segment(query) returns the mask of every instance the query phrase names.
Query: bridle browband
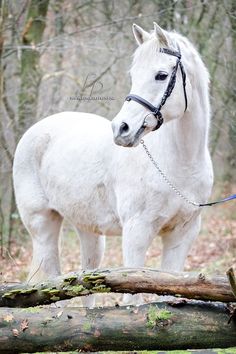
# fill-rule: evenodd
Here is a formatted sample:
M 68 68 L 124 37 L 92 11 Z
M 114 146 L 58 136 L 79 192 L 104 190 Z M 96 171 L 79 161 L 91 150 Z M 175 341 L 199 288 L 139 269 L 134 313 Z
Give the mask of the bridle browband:
M 153 130 L 157 130 L 163 123 L 163 119 L 161 111 L 162 108 L 166 102 L 167 99 L 171 94 L 175 86 L 178 67 L 180 67 L 181 72 L 182 76 L 183 85 L 183 89 L 185 101 L 185 111 L 186 111 L 188 103 L 187 99 L 186 88 L 186 74 L 183 65 L 181 61 L 181 54 L 179 49 L 179 51 L 175 51 L 168 48 L 160 48 L 160 52 L 177 57 L 177 60 L 172 72 L 166 89 L 160 103 L 157 107 L 153 105 L 149 102 L 143 98 L 139 96 L 134 94 L 130 94 L 126 97 L 125 101 L 130 101 L 132 100 L 140 104 L 147 109 L 151 111 L 151 112 L 157 120 L 157 124 Z

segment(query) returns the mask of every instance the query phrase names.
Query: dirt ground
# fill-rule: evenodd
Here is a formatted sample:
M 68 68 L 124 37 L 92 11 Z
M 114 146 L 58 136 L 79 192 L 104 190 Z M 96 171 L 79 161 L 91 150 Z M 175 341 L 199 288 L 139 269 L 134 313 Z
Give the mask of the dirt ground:
M 201 270 L 201 272 L 218 273 L 224 274 L 231 265 L 236 269 L 236 202 L 232 201 L 225 204 L 206 208 L 203 212 L 202 230 L 198 238 L 192 248 L 186 262 L 185 271 L 194 271 Z M 0 273 L 0 281 L 15 282 L 24 281 L 26 277 L 31 256 L 31 242 L 29 236 L 22 230 L 18 231 L 11 247 L 11 254 L 5 250 L 5 257 L 0 259 L 1 268 Z M 80 247 L 78 238 L 72 230 L 65 226 L 63 235 L 61 240 L 62 248 L 62 269 L 63 273 L 80 269 Z M 106 251 L 102 267 L 117 267 L 122 265 L 121 241 L 121 237 L 108 237 L 107 242 Z M 148 252 L 146 262 L 146 266 L 155 268 L 159 268 L 161 251 L 161 240 L 156 237 Z M 222 184 L 216 188 L 212 200 L 231 193 L 236 193 L 236 185 L 230 187 L 226 185 Z M 110 295 L 99 295 L 98 305 L 112 305 L 116 302 L 120 302 L 120 295 L 108 294 Z M 147 295 L 146 299 L 147 301 L 151 298 Z

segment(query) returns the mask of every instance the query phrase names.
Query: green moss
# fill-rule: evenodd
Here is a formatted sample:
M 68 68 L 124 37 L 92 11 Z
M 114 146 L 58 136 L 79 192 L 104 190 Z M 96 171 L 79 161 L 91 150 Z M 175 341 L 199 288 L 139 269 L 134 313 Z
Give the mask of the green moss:
M 85 292 L 89 292 L 88 291 L 83 285 L 79 284 L 79 285 L 70 286 L 66 288 L 62 289 L 65 291 L 66 295 L 73 297 L 73 296 L 77 296 L 81 295 L 81 293 L 85 291 Z
M 94 284 L 103 283 L 105 279 L 105 276 L 95 273 L 90 273 L 92 274 L 87 274 L 83 277 L 83 281 L 86 283 L 90 283 Z
M 21 295 L 27 295 L 38 291 L 36 290 L 38 289 L 32 288 L 28 289 L 14 289 L 10 291 L 3 294 L 2 297 L 4 298 L 11 299 L 15 299 L 16 296 Z
M 147 319 L 147 327 L 149 328 L 153 328 L 156 326 L 158 326 L 159 322 L 162 323 L 167 321 L 172 317 L 172 313 L 169 311 L 165 309 L 161 310 L 157 309 L 157 307 L 155 306 L 150 306 L 148 310 Z
M 30 294 L 37 292 L 37 289 L 33 288 L 29 288 L 31 289 L 22 290 L 20 293 L 21 294 L 27 295 Z
M 10 299 L 15 299 L 16 294 L 12 294 L 11 292 L 6 292 L 8 293 L 4 293 L 2 296 L 3 298 Z
M 158 319 L 160 320 L 164 320 L 162 321 L 170 319 L 172 317 L 172 313 L 170 311 L 166 310 L 160 310 L 162 311 L 158 311 Z
M 3 293 L 3 297 L 7 297 L 8 294 L 14 294 L 12 295 L 17 294 L 18 294 L 22 291 L 19 289 L 15 289 L 13 290 L 12 290 L 4 294 Z
M 86 322 L 86 324 L 85 322 L 82 328 L 84 332 L 88 332 L 91 331 L 92 326 L 90 322 Z
M 42 307 L 40 306 L 36 306 L 34 307 L 23 308 L 22 307 L 21 312 L 32 313 L 38 313 L 40 312 Z
M 56 295 L 59 295 L 60 294 L 60 290 L 56 289 L 45 288 L 47 289 L 43 289 L 41 290 L 43 294 L 48 295 L 48 297 L 49 297 L 51 301 L 59 301 L 60 299 L 60 297 Z
M 45 288 L 47 289 L 42 289 L 41 292 L 47 294 L 49 294 L 51 290 L 50 288 Z
M 61 298 L 54 295 L 50 297 L 50 300 L 53 301 L 59 301 L 60 299 Z
M 104 286 L 106 285 L 101 284 L 99 285 L 94 286 L 91 290 L 91 292 L 96 293 L 106 293 L 111 291 L 111 288 Z
M 72 284 L 76 279 L 77 281 L 77 276 L 73 275 L 72 276 L 64 278 L 64 282 L 67 283 Z
M 52 295 L 58 295 L 60 292 L 61 291 L 57 289 L 53 289 L 48 292 Z

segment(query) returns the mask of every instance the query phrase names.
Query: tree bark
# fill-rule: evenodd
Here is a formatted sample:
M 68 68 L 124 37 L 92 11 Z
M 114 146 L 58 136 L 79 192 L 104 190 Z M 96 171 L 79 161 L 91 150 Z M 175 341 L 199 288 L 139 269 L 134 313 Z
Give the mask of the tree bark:
M 26 47 L 22 49 L 21 58 L 21 86 L 19 96 L 19 112 L 18 133 L 20 137 L 25 130 L 36 120 L 37 106 L 38 94 L 41 77 L 40 64 L 39 66 L 40 55 L 39 48 L 36 46 L 41 42 L 46 24 L 46 16 L 49 3 L 49 0 L 44 0 L 40 1 L 32 0 L 29 3 L 27 16 L 24 29 L 22 35 L 22 44 Z
M 227 277 L 231 287 L 232 292 L 234 295 L 236 299 L 236 279 L 233 268 L 231 268 L 233 267 L 229 268 L 226 274 L 227 274 Z
M 128 293 L 154 293 L 160 295 L 172 295 L 185 298 L 226 302 L 234 302 L 235 298 L 228 280 L 226 276 L 213 276 L 201 274 L 187 273 L 171 273 L 163 272 L 153 269 L 144 268 L 134 269 L 120 268 L 109 270 L 97 270 L 93 272 L 71 273 L 33 286 L 28 284 L 8 285 L 4 284 L 0 285 L 0 306 L 17 307 L 25 307 L 45 304 L 78 296 L 83 296 L 95 293 L 107 292 Z
M 230 118 L 230 124 L 228 125 L 229 133 L 229 140 L 231 148 L 228 155 L 229 169 L 228 173 L 228 177 L 230 177 L 231 181 L 236 181 L 235 173 L 236 167 L 236 159 L 235 155 L 236 143 L 236 133 L 235 110 L 235 102 L 236 90 L 235 86 L 236 74 L 236 68 L 235 61 L 231 59 L 230 66 L 228 73 L 228 86 L 229 88 L 227 94 L 230 99 L 229 105 L 230 109 L 229 108 Z M 231 58 L 234 58 L 236 54 L 236 23 L 235 19 L 236 13 L 236 4 L 234 0 L 229 1 L 229 9 L 227 12 L 229 20 L 231 27 L 231 39 L 232 43 L 231 52 Z
M 0 326 L 1 330 L 0 343 L 0 353 L 9 353 L 51 351 L 65 351 L 74 350 L 92 352 L 110 350 L 116 351 L 121 350 L 168 350 L 175 349 L 222 348 L 236 345 L 236 324 L 234 320 L 229 321 L 230 316 L 226 305 L 222 304 L 212 304 L 193 301 L 194 302 L 182 304 L 181 308 L 173 307 L 166 303 L 155 303 L 136 307 L 104 308 L 89 309 L 85 308 L 42 308 L 16 309 L 4 308 L 0 309 Z

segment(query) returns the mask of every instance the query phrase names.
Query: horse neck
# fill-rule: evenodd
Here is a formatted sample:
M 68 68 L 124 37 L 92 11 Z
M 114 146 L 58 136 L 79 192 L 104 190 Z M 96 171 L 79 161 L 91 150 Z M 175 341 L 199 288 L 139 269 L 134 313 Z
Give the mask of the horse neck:
M 167 165 L 169 160 L 171 165 L 175 161 L 184 165 L 189 166 L 201 162 L 205 162 L 206 155 L 208 148 L 209 115 L 210 117 L 209 109 L 208 92 L 201 92 L 201 95 L 196 90 L 193 94 L 192 100 L 188 110 L 180 119 L 174 119 L 160 128 L 160 130 L 153 134 L 150 142 L 153 146 L 152 149 L 161 149 L 158 151 L 163 151 L 165 156 L 161 157 Z M 170 160 L 166 157 L 172 157 Z

